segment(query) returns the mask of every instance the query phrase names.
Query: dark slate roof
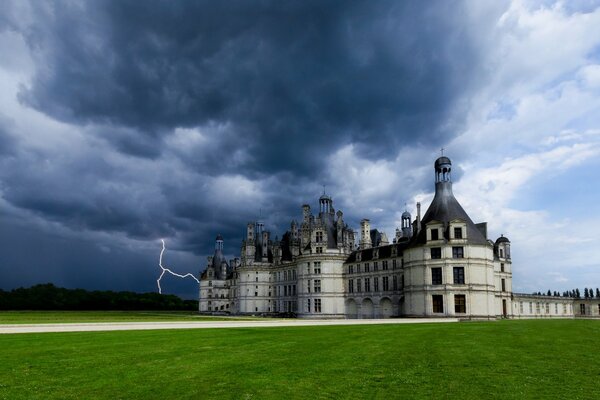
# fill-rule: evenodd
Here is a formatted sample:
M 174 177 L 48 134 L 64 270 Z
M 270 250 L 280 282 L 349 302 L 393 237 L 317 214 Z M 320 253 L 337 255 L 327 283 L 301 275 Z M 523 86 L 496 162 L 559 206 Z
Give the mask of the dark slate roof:
M 455 220 L 461 220 L 467 223 L 467 242 L 474 244 L 488 244 L 487 240 L 473 222 L 453 195 L 451 182 L 436 182 L 436 192 L 432 202 L 421 221 L 423 228 L 413 240 L 413 244 L 422 244 L 426 242 L 426 233 L 425 224 L 433 221 L 437 221 L 443 223 L 445 228 L 444 235 L 448 239 L 448 234 L 449 222 Z
M 495 243 L 497 244 L 500 243 L 506 243 L 506 242 L 510 243 L 510 240 L 506 237 L 504 237 L 503 235 L 497 239 Z
M 376 247 L 379 252 L 378 259 L 383 259 L 390 258 L 392 253 L 392 248 L 395 246 L 397 250 L 397 256 L 402 256 L 403 250 L 407 248 L 410 242 L 406 241 L 405 242 L 388 245 L 384 246 Z M 355 262 L 357 261 L 356 257 L 357 253 L 361 253 L 361 262 L 373 260 L 373 250 L 376 248 L 370 248 L 366 249 L 353 251 L 345 262 L 348 263 Z
M 444 164 L 451 164 L 451 162 L 449 158 L 444 156 L 440 157 L 435 161 L 434 167 L 436 168 Z

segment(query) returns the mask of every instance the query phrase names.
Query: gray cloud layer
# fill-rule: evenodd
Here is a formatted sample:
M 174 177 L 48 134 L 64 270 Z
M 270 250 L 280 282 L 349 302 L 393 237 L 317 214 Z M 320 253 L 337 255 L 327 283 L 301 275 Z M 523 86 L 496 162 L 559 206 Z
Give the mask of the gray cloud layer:
M 144 241 L 164 236 L 178 237 L 178 248 L 198 254 L 208 254 L 213 235 L 219 231 L 229 238 L 232 254 L 238 246 L 245 222 L 256 215 L 257 208 L 275 210 L 281 218 L 274 228 L 281 229 L 297 211 L 300 200 L 324 182 L 327 157 L 346 144 L 353 144 L 363 159 L 394 159 L 403 146 L 436 147 L 458 133 L 463 122 L 461 116 L 477 68 L 478 56 L 463 20 L 464 11 L 462 3 L 376 2 L 182 2 L 99 1 L 83 3 L 32 3 L 29 9 L 6 3 L 0 32 L 15 31 L 24 37 L 35 62 L 34 76 L 19 92 L 20 103 L 72 126 L 88 138 L 56 153 L 26 152 L 14 135 L 7 135 L 0 119 L 0 180 L 3 199 L 14 206 L 77 231 L 113 232 Z M 215 181 L 224 176 L 242 176 L 256 182 L 262 194 L 237 199 L 235 183 L 218 185 Z M 181 127 L 201 131 L 203 140 L 178 146 L 169 145 Z M 431 182 L 416 182 L 413 190 Z

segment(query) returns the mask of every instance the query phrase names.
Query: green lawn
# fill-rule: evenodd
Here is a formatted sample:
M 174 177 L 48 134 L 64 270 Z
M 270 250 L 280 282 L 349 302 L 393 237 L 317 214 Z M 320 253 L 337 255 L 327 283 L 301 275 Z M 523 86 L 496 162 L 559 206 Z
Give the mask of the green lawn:
M 241 319 L 249 319 L 247 318 L 237 318 L 223 317 L 201 316 L 196 312 L 174 311 L 163 312 L 161 311 L 0 311 L 0 324 L 32 324 L 55 323 L 76 323 L 99 322 L 138 322 L 161 321 L 211 321 Z
M 232 399 L 263 399 L 362 398 L 379 399 L 402 398 L 456 398 L 461 399 L 514 398 L 588 399 L 600 396 L 600 320 L 535 320 L 438 324 L 223 329 L 0 335 L 0 398 L 7 399 L 181 399 L 227 398 Z

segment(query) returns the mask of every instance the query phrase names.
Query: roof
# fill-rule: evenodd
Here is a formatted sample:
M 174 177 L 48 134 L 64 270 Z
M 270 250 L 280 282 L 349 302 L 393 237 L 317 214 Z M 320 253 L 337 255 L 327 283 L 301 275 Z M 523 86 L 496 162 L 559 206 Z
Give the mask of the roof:
M 432 202 L 421 221 L 422 226 L 430 222 L 435 221 L 443 223 L 446 231 L 451 221 L 456 220 L 461 220 L 465 222 L 467 226 L 466 238 L 469 243 L 476 244 L 488 244 L 487 240 L 473 222 L 453 195 L 451 182 L 437 182 L 435 195 Z M 426 242 L 426 230 L 422 229 L 413 242 L 421 244 Z M 448 232 L 444 232 L 445 237 L 448 238 Z
M 440 166 L 444 164 L 450 164 L 451 166 L 451 162 L 449 158 L 444 156 L 440 157 L 435 161 L 434 167 L 437 169 Z
M 506 236 L 505 238 L 502 234 L 501 237 L 498 238 L 495 243 L 497 244 L 500 243 L 510 243 L 510 241 Z

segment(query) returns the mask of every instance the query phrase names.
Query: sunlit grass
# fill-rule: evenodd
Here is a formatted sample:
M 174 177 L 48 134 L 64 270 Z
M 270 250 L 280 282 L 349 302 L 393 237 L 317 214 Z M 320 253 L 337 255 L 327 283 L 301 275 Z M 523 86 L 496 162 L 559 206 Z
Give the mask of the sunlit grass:
M 596 397 L 600 378 L 600 321 L 580 320 L 535 320 L 442 324 L 421 324 L 183 330 L 0 335 L 0 399 L 76 399 L 89 398 L 166 399 L 247 398 L 264 399 L 361 398 L 389 399 L 394 398 L 514 398 L 550 398 L 587 399 Z

